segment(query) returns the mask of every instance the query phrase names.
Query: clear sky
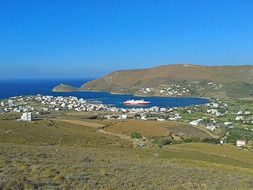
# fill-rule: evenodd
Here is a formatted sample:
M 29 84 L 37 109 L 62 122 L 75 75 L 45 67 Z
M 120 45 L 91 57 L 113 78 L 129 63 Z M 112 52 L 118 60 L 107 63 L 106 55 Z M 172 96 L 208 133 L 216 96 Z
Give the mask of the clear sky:
M 226 65 L 253 64 L 253 0 L 247 0 L 21 0 L 0 0 L 0 78 L 89 78 L 98 77 L 114 70 L 149 67 L 166 64 L 187 63 L 206 65 Z

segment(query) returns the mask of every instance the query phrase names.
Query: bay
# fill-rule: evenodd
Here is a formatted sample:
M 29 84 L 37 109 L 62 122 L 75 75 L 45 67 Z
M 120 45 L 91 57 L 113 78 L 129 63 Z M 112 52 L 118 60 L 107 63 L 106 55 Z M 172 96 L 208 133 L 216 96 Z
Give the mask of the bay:
M 35 95 L 39 94 L 43 95 L 60 96 L 74 96 L 79 98 L 83 98 L 89 100 L 99 101 L 105 104 L 115 106 L 121 108 L 129 108 L 122 103 L 125 101 L 131 99 L 143 99 L 152 102 L 147 106 L 141 106 L 144 107 L 151 107 L 155 106 L 168 108 L 171 107 L 184 107 L 194 105 L 201 105 L 209 102 L 209 100 L 200 98 L 180 97 L 138 97 L 131 95 L 112 94 L 105 92 L 64 92 L 60 93 L 52 92 L 53 87 L 61 83 L 67 84 L 75 87 L 79 87 L 86 82 L 90 81 L 90 79 L 42 79 L 29 80 L 0 80 L 0 99 L 10 98 L 11 97 L 18 96 Z

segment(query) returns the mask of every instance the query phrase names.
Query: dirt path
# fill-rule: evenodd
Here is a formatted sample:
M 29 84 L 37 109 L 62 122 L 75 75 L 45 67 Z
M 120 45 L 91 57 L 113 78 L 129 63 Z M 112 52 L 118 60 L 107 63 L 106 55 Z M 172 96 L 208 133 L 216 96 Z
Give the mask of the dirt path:
M 106 131 L 102 129 L 98 129 L 97 132 L 98 132 L 109 135 L 116 136 L 122 139 L 133 141 L 133 139 L 129 136 L 121 134 L 113 133 Z
M 114 123 L 109 124 L 105 125 L 92 122 L 85 121 L 79 120 L 61 119 L 55 119 L 55 121 L 59 121 L 66 122 L 71 124 L 84 126 L 87 127 L 91 127 L 97 130 L 96 131 L 96 132 L 101 133 L 107 135 L 115 136 L 120 138 L 121 139 L 127 140 L 132 142 L 133 146 L 142 146 L 140 147 L 147 146 L 151 146 L 151 143 L 145 138 L 137 140 L 138 139 L 132 139 L 131 136 L 126 135 L 122 134 L 114 133 L 106 131 L 104 129 L 113 125 Z
M 108 135 L 116 136 L 122 139 L 131 140 L 132 142 L 132 138 L 130 136 L 126 135 L 120 134 L 109 132 L 104 130 L 104 128 L 110 127 L 112 125 L 105 125 L 92 122 L 85 121 L 79 120 L 60 119 L 55 119 L 56 121 L 60 121 L 69 123 L 71 124 L 80 125 L 82 126 L 95 128 L 97 132 L 102 133 Z
M 59 121 L 66 122 L 72 124 L 79 125 L 87 127 L 91 127 L 97 129 L 106 127 L 106 125 L 96 123 L 92 122 L 85 121 L 81 120 L 77 120 L 65 119 L 54 119 L 55 121 Z
M 202 127 L 195 127 L 198 128 L 200 130 L 204 131 L 206 133 L 211 136 L 211 137 L 216 139 L 217 137 L 218 139 L 218 136 L 213 134 L 207 130 Z

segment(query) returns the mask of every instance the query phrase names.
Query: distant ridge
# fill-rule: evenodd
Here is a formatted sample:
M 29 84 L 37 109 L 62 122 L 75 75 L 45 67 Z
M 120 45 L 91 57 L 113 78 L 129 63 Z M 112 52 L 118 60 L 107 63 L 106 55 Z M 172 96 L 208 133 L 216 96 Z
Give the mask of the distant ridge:
M 99 79 L 91 81 L 83 85 L 79 90 L 104 91 L 118 93 L 130 93 L 140 95 L 177 96 L 182 94 L 179 93 L 174 95 L 162 94 L 163 89 L 168 89 L 173 87 L 173 84 L 183 88 L 189 88 L 190 92 L 181 96 L 219 97 L 217 98 L 245 98 L 252 97 L 253 91 L 253 66 L 246 65 L 240 66 L 204 66 L 189 64 L 176 64 L 174 65 L 164 65 L 148 69 L 124 70 L 120 71 L 116 71 Z M 142 89 L 145 88 L 152 89 L 152 91 L 147 93 Z

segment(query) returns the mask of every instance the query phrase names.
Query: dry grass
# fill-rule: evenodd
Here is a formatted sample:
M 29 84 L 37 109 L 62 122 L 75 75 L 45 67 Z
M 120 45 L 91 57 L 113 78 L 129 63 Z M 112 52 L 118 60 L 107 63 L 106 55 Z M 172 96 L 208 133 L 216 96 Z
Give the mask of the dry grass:
M 191 143 L 189 144 L 184 144 L 174 145 L 169 148 L 171 149 L 185 151 L 197 151 L 201 153 L 206 154 L 214 155 L 222 157 L 229 158 L 240 161 L 246 163 L 247 163 L 248 166 L 253 168 L 253 154 L 252 150 L 249 150 L 239 149 L 234 146 L 230 145 L 224 145 L 224 146 L 208 144 L 200 143 Z
M 132 148 L 130 142 L 110 135 L 103 134 L 96 132 L 96 127 L 88 126 L 93 120 L 88 121 L 84 126 L 79 123 L 74 123 L 46 120 L 37 121 L 33 123 L 29 123 L 6 120 L 0 120 L 0 189 L 119 189 L 186 189 L 227 189 L 231 190 L 240 189 L 249 189 L 253 187 L 253 153 L 249 151 L 239 150 L 231 146 L 223 146 L 203 144 L 193 144 L 171 145 L 166 149 L 161 149 L 153 147 L 144 149 L 138 148 Z M 135 131 L 139 130 L 148 137 L 165 135 L 167 130 L 175 127 L 172 123 L 136 121 L 123 122 L 117 121 L 113 128 L 126 128 L 126 134 L 129 134 L 130 126 L 135 126 Z M 95 123 L 106 124 L 104 121 L 95 121 Z
M 6 120 L 0 120 L 0 142 L 4 142 L 22 144 L 45 145 L 65 145 L 88 146 L 101 145 L 106 146 L 111 145 L 120 146 L 131 146 L 129 142 L 124 140 L 120 140 L 119 138 L 111 136 L 100 134 L 97 133 L 95 128 L 91 127 L 85 127 L 81 125 L 71 124 L 64 122 L 48 120 L 44 120 L 38 121 L 32 123 L 20 122 Z
M 140 133 L 145 137 L 149 138 L 164 137 L 168 136 L 168 133 L 172 133 L 177 135 L 186 137 L 191 138 L 197 137 L 201 139 L 205 138 L 209 138 L 213 136 L 211 136 L 206 132 L 197 128 L 191 127 L 185 124 L 180 123 L 176 122 L 168 121 L 159 122 L 155 121 L 151 121 L 131 120 L 128 120 L 124 121 L 116 121 L 114 124 L 104 130 L 111 132 L 128 135 L 131 135 L 132 132 L 136 132 Z
M 106 131 L 128 135 L 130 136 L 132 132 L 138 132 L 142 134 L 144 136 L 149 138 L 158 136 L 159 137 L 163 136 L 167 136 L 168 131 L 164 125 L 159 125 L 159 123 L 158 122 L 146 121 L 132 120 L 128 120 L 126 121 L 119 121 L 114 124 L 106 129 Z
M 73 119 L 55 119 L 55 121 L 59 121 L 71 124 L 78 125 L 86 127 L 91 127 L 97 129 L 105 127 L 105 125 L 103 124 L 97 123 L 93 121 L 82 120 L 78 119 L 79 120 Z
M 178 163 L 171 160 L 160 159 L 156 154 L 160 155 L 159 151 L 154 150 L 124 149 L 108 147 L 100 148 L 57 146 L 35 146 L 27 145 L 3 144 L 0 144 L 0 159 L 2 164 L 0 164 L 0 187 L 4 189 L 24 189 L 26 188 L 35 189 L 108 189 L 179 189 L 250 189 L 252 185 L 253 176 L 244 174 L 227 172 L 213 168 L 199 167 L 182 162 Z

